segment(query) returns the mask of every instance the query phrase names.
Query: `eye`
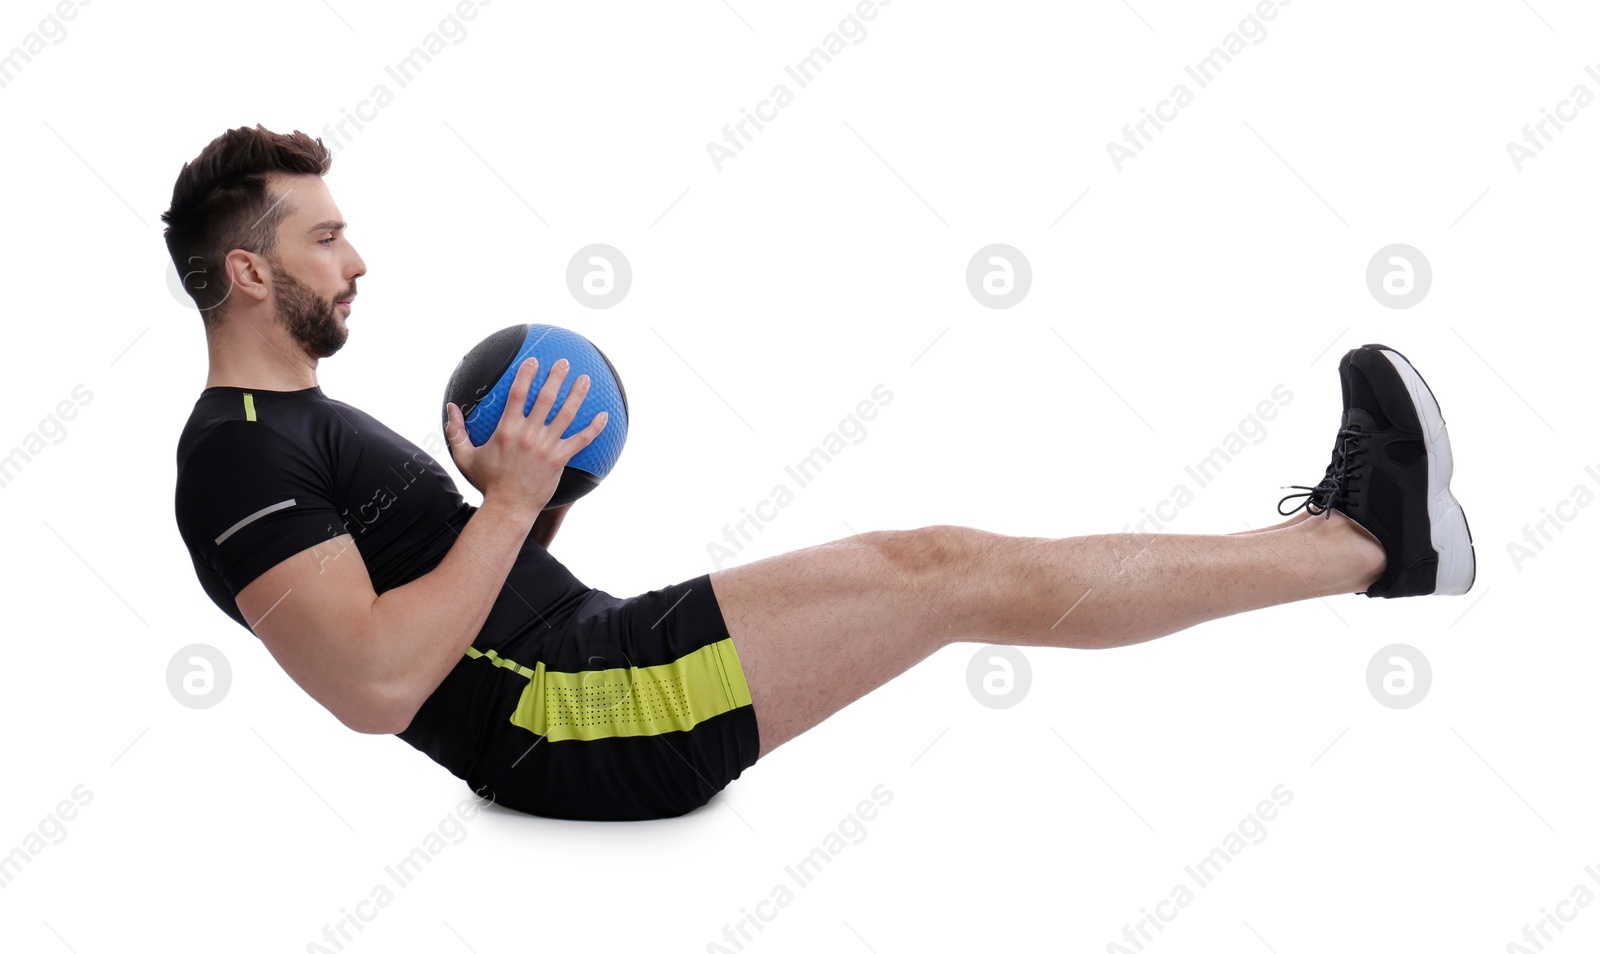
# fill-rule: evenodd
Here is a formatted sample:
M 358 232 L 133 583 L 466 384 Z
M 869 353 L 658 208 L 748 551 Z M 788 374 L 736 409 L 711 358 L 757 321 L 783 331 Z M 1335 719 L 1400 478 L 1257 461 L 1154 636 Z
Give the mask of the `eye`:
M 319 244 L 324 244 L 325 246 L 329 243 L 336 240 L 336 237 L 331 237 L 319 241 Z

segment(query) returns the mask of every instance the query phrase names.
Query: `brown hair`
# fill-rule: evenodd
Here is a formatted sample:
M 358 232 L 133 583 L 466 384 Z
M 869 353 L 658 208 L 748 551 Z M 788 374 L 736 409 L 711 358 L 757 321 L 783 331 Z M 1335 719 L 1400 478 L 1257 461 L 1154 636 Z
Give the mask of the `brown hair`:
M 209 143 L 194 160 L 185 164 L 176 181 L 170 208 L 160 217 L 167 226 L 163 234 L 170 255 L 186 290 L 200 311 L 208 333 L 221 324 L 231 288 L 222 260 L 235 248 L 269 256 L 275 249 L 278 225 L 295 210 L 287 201 L 276 201 L 267 188 L 270 173 L 326 175 L 333 159 L 323 143 L 298 130 L 286 135 L 272 132 L 258 124 L 253 128 L 243 126 L 229 130 Z

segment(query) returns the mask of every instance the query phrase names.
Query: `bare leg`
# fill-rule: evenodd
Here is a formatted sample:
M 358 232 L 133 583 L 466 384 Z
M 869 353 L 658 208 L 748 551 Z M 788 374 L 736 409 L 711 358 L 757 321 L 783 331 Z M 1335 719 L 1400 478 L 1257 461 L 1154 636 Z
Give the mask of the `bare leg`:
M 1266 527 L 1253 528 L 1235 532 L 1229 535 L 1237 535 L 1268 532 L 1293 526 L 1313 516 L 1306 511 L 1302 511 L 1278 524 Z
M 964 527 L 940 526 L 862 534 L 712 573 L 711 582 L 747 678 L 760 729 L 763 756 L 949 643 L 962 641 L 1104 649 L 1144 641 L 1239 612 L 1316 597 L 1361 592 L 1380 576 L 1386 560 L 1381 545 L 1349 519 L 1334 511 L 1328 518 L 1298 519 L 1257 532 L 1222 535 L 1114 534 L 1057 539 L 1012 537 Z

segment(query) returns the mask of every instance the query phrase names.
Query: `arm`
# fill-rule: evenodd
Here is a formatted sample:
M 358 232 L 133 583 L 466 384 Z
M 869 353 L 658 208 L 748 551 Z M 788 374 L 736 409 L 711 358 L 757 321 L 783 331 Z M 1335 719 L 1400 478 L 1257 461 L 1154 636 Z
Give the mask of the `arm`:
M 377 596 L 358 549 L 348 533 L 297 554 L 271 568 L 237 594 L 237 605 L 267 649 L 297 684 L 353 730 L 369 733 L 402 732 L 422 703 L 460 659 L 483 625 L 534 519 L 536 509 L 486 500 L 462 531 L 456 543 L 432 572 Z
M 554 491 L 567 460 L 588 445 L 606 424 L 603 413 L 571 438 L 561 438 L 587 391 L 581 376 L 551 424 L 544 424 L 565 373 L 558 362 L 527 416 L 520 414 L 537 364 L 530 358 L 519 371 L 502 419 L 488 442 L 474 449 L 466 438 L 459 407 L 447 406 L 452 453 L 464 474 L 486 488 L 484 501 L 440 564 L 422 577 L 377 596 L 359 551 L 346 534 L 298 553 L 272 567 L 238 592 L 235 600 L 242 615 L 291 678 L 351 729 L 368 733 L 396 733 L 408 726 L 419 708 L 457 664 L 481 628 L 541 508 Z
M 531 532 L 532 538 L 547 550 L 557 531 L 561 525 L 572 504 L 569 503 L 560 507 L 542 511 L 534 521 Z

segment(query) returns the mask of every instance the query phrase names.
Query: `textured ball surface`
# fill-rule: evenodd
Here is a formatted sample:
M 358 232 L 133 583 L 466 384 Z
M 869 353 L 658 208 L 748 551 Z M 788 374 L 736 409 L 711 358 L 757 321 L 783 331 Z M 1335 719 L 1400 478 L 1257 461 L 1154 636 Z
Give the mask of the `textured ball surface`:
M 544 509 L 563 506 L 593 490 L 613 469 L 625 444 L 628 427 L 627 398 L 619 375 L 604 354 L 590 340 L 575 332 L 548 324 L 525 324 L 506 327 L 484 339 L 464 356 L 447 383 L 444 400 L 462 408 L 467 433 L 474 446 L 481 446 L 493 432 L 508 401 L 517 368 L 528 357 L 537 358 L 538 366 L 522 410 L 527 415 L 557 360 L 566 358 L 570 366 L 545 422 L 549 423 L 561 408 L 576 378 L 587 373 L 591 387 L 577 414 L 562 436 L 567 437 L 586 428 L 601 410 L 610 414 L 603 430 L 593 442 L 569 460 L 555 493 Z M 448 411 L 444 411 L 444 427 L 448 426 Z

